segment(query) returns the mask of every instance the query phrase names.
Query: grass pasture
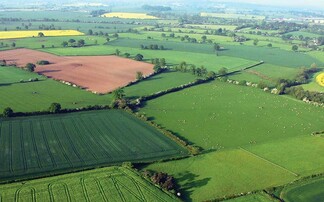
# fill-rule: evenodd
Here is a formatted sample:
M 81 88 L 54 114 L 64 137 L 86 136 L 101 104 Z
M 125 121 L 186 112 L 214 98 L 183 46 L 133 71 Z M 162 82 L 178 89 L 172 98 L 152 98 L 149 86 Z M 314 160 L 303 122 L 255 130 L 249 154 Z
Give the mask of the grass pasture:
M 21 38 L 34 37 L 38 37 L 38 33 L 41 32 L 46 36 L 71 36 L 84 35 L 84 34 L 78 31 L 74 30 L 29 30 L 27 31 L 0 31 L 0 39 L 6 39 Z
M 56 102 L 61 104 L 63 108 L 76 108 L 85 107 L 89 105 L 109 105 L 113 97 L 109 94 L 102 96 L 96 95 L 89 92 L 60 83 L 51 79 L 47 79 L 44 77 L 37 74 L 28 72 L 14 67 L 0 67 L 0 111 L 7 107 L 11 107 L 16 112 L 29 112 L 47 110 L 51 103 Z M 32 78 L 37 78 L 40 80 L 36 82 L 25 82 L 21 83 L 20 80 L 27 81 Z
M 197 145 L 207 149 L 235 148 L 241 146 L 270 141 L 274 139 L 284 139 L 301 135 L 310 134 L 315 131 L 322 131 L 324 119 L 323 109 L 305 104 L 302 102 L 285 97 L 263 92 L 261 89 L 256 89 L 251 87 L 247 87 L 215 81 L 210 83 L 197 86 L 175 93 L 166 95 L 156 99 L 147 102 L 145 107 L 141 111 L 145 112 L 148 117 L 152 117 L 155 122 L 185 138 Z
M 149 165 L 145 169 L 171 173 L 175 176 L 177 181 L 183 189 L 181 190 L 184 195 L 184 199 L 188 201 L 201 201 L 218 198 L 234 194 L 238 194 L 254 190 L 258 190 L 289 183 L 301 177 L 310 175 L 314 173 L 323 173 L 324 160 L 321 154 L 324 142 L 322 137 L 302 136 L 304 137 L 290 138 L 283 141 L 277 140 L 263 144 L 252 145 L 247 148 L 224 150 L 203 154 L 196 157 L 176 161 L 161 163 L 157 163 Z M 228 201 L 258 201 L 265 202 L 272 201 L 267 195 L 261 194 L 253 194 Z M 312 193 L 319 194 L 322 188 L 316 188 Z M 323 179 L 319 185 L 323 186 Z M 304 202 L 309 200 L 300 200 Z
M 160 190 L 145 180 L 138 176 L 138 174 L 130 170 L 120 167 L 108 167 L 110 168 L 105 168 L 58 176 L 28 181 L 21 183 L 15 183 L 4 185 L 0 185 L 0 197 L 1 201 L 72 201 L 105 201 L 113 199 L 115 201 L 178 201 L 177 198 Z
M 6 119 L 0 120 L 1 133 L 0 140 L 1 147 L 0 158 L 2 163 L 0 166 L 0 177 L 2 181 L 6 180 L 39 176 L 64 172 L 102 165 L 107 165 L 116 164 L 127 161 L 137 162 L 138 161 L 148 161 L 185 155 L 186 151 L 171 140 L 150 126 L 125 112 L 117 110 L 105 110 L 101 111 L 82 112 L 67 114 L 26 117 Z
M 174 176 L 181 187 L 180 193 L 181 192 L 185 201 L 204 201 L 234 194 L 238 194 L 248 192 L 252 190 L 257 190 L 280 185 L 293 181 L 295 177 L 287 171 L 259 158 L 239 149 L 232 150 L 229 150 L 217 152 L 213 152 L 186 159 L 169 162 L 152 164 L 144 169 L 166 172 Z
M 312 202 L 318 202 L 323 200 L 324 196 L 324 191 L 323 193 L 324 187 L 324 178 L 316 178 L 314 179 L 297 182 L 284 188 L 285 189 L 281 192 L 280 197 L 285 200 L 283 201 L 290 202 L 305 202 L 303 201 Z
M 110 18 L 114 18 L 131 19 L 158 19 L 157 17 L 149 15 L 145 13 L 134 13 L 118 12 L 110 12 L 112 13 L 107 13 L 102 15 L 102 17 Z
M 304 66 L 309 67 L 313 63 L 317 63 L 320 67 L 323 63 L 317 59 L 309 56 L 309 55 L 302 53 L 288 51 L 276 48 L 260 47 L 249 46 L 243 45 L 238 46 L 230 45 L 226 45 L 224 51 L 220 51 L 219 54 L 221 56 L 227 56 L 243 58 L 245 59 L 259 61 L 264 61 L 265 63 L 269 63 L 274 65 L 281 66 L 297 68 Z

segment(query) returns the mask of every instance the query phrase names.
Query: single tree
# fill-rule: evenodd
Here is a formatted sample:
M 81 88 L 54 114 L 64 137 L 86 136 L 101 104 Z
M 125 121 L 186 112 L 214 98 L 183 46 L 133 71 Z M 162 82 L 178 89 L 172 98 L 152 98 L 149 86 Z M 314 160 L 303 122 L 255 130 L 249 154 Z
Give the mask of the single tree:
M 9 107 L 8 107 L 4 109 L 3 114 L 4 117 L 12 117 L 14 113 L 13 114 L 13 110 Z
M 223 75 L 227 74 L 228 71 L 227 68 L 223 68 L 225 67 L 221 68 L 218 72 L 219 75 Z
M 120 50 L 118 49 L 115 50 L 115 55 L 118 56 L 120 55 Z
M 88 35 L 93 35 L 93 30 L 91 29 L 88 30 Z
M 49 112 L 52 113 L 59 113 L 61 110 L 61 105 L 58 103 L 52 103 L 49 108 Z
M 253 44 L 253 45 L 257 46 L 259 41 L 258 39 L 254 39 Z
M 158 73 L 159 72 L 161 71 L 161 66 L 157 64 L 153 67 L 154 72 Z
M 45 48 L 45 45 L 41 45 L 41 48 Z
M 136 80 L 142 80 L 143 78 L 143 73 L 139 71 L 137 71 L 136 74 Z
M 67 47 L 68 46 L 68 42 L 67 41 L 63 41 L 62 44 L 63 47 Z
M 82 39 L 80 39 L 80 41 L 79 39 L 77 43 L 78 47 L 83 47 L 85 45 L 85 41 Z
M 11 45 L 12 47 L 16 47 L 16 43 L 14 41 Z
M 143 55 L 139 54 L 137 54 L 134 59 L 138 61 L 142 61 L 144 57 Z
M 106 39 L 107 44 L 110 40 L 110 38 L 108 36 Z
M 207 36 L 203 35 L 201 38 L 203 43 L 204 42 L 207 40 Z
M 298 46 L 297 45 L 293 45 L 292 48 L 293 51 L 297 51 L 298 50 Z
M 125 96 L 124 90 L 122 88 L 118 88 L 116 89 L 112 92 L 114 100 L 119 100 L 124 98 Z
M 73 46 L 76 41 L 74 40 L 76 39 L 69 39 L 68 41 L 70 44 L 70 46 Z
M 166 66 L 166 62 L 165 58 L 161 58 L 159 61 L 161 67 L 165 67 Z
M 130 53 L 124 53 L 125 57 L 128 58 L 130 57 Z
M 270 43 L 266 45 L 268 46 L 267 47 L 271 48 L 272 46 L 272 44 Z
M 27 63 L 25 67 L 26 70 L 31 72 L 35 72 L 34 71 L 36 67 L 36 65 L 32 63 Z
M 38 37 L 44 37 L 45 36 L 43 32 L 39 32 L 38 35 Z

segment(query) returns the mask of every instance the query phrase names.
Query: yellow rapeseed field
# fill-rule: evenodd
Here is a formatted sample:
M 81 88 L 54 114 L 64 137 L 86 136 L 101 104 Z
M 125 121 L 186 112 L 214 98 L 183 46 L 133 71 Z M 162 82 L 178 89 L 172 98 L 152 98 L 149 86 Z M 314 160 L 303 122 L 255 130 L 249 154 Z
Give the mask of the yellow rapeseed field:
M 132 13 L 116 12 L 110 12 L 112 13 L 108 13 L 101 15 L 104 17 L 111 17 L 109 18 L 115 17 L 129 19 L 158 19 L 157 17 L 148 15 L 145 13 Z
M 317 83 L 322 86 L 324 87 L 324 72 L 320 74 L 316 77 L 316 79 Z
M 79 35 L 83 35 L 85 34 L 76 30 L 28 30 L 26 31 L 0 31 L 0 39 L 6 39 L 21 38 L 34 37 L 38 37 L 38 33 L 42 32 L 44 35 L 45 36 L 72 36 Z

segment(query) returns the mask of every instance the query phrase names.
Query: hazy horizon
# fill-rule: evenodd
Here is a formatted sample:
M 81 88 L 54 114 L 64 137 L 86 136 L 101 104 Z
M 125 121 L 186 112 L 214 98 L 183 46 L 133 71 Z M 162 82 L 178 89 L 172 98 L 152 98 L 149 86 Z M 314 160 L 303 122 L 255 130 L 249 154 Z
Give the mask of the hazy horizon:
M 324 10 L 324 0 L 313 0 L 309 1 L 305 0 L 284 0 L 286 1 L 278 0 L 265 1 L 263 0 L 202 0 L 204 1 L 196 0 L 159 0 L 154 1 L 146 0 L 137 0 L 133 1 L 123 0 L 87 0 L 82 2 L 74 0 L 45 0 L 41 1 L 37 0 L 15 0 L 11 1 L 5 0 L 0 0 L 0 4 L 19 4 L 42 3 L 46 2 L 51 3 L 86 3 L 88 2 L 97 3 L 95 2 L 108 4 L 113 3 L 130 2 L 134 4 L 134 2 L 153 4 L 162 4 L 166 5 L 170 3 L 180 3 L 187 2 L 192 4 L 196 2 L 199 3 L 205 2 L 214 3 L 240 3 L 253 4 L 267 6 L 272 6 L 290 8 L 313 8 L 319 10 Z

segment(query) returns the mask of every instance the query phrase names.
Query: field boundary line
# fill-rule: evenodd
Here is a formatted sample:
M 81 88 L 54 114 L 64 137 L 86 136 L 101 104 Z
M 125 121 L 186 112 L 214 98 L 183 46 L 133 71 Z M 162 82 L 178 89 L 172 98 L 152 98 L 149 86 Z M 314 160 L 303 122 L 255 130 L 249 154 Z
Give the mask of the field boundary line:
M 251 154 L 249 155 L 253 155 L 253 156 L 263 160 L 271 164 L 284 170 L 292 174 L 297 177 L 298 176 L 299 176 L 298 174 L 293 172 L 294 171 L 291 171 L 286 168 L 284 168 L 284 167 L 277 164 L 266 159 L 251 152 L 241 147 L 239 147 L 239 148 L 247 153 Z

